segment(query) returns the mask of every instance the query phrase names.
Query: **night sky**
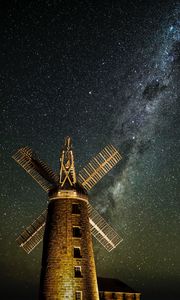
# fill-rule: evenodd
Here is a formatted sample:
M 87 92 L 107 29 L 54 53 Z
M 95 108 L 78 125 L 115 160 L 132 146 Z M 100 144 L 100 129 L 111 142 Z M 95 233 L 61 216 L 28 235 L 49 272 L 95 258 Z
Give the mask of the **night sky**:
M 59 165 L 59 155 L 65 136 L 70 135 L 73 140 L 76 168 L 77 172 L 96 154 L 110 142 L 119 149 L 124 159 L 90 192 L 91 202 L 125 240 L 113 251 L 108 253 L 94 240 L 94 249 L 98 276 L 118 278 L 143 294 L 143 300 L 172 300 L 180 298 L 180 207 L 179 200 L 180 188 L 179 184 L 180 174 L 179 168 L 180 158 L 180 92 L 179 88 L 180 70 L 180 2 L 176 1 L 94 0 L 20 1 L 0 1 L 0 59 L 1 145 L 0 157 L 1 161 L 0 244 L 0 300 L 37 299 L 42 246 L 38 246 L 30 255 L 25 254 L 16 244 L 15 240 L 19 233 L 39 215 L 47 205 L 47 195 L 33 180 L 27 173 L 12 160 L 11 156 L 18 148 L 28 145 L 57 172 Z

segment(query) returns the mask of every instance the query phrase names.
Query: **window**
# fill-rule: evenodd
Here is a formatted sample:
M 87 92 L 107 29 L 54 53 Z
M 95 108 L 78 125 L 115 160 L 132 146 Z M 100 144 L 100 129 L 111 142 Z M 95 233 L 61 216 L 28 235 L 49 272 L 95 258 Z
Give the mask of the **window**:
M 74 204 L 76 203 L 72 204 L 72 214 L 80 214 L 80 204 Z
M 73 226 L 73 237 L 81 237 L 81 231 L 80 227 L 76 226 Z
M 75 300 L 82 300 L 82 291 L 76 291 L 75 294 Z
M 74 258 L 82 258 L 81 254 L 80 247 L 74 247 Z
M 76 266 L 75 265 L 74 270 L 75 277 L 80 277 L 78 278 L 82 277 L 81 270 L 81 266 Z

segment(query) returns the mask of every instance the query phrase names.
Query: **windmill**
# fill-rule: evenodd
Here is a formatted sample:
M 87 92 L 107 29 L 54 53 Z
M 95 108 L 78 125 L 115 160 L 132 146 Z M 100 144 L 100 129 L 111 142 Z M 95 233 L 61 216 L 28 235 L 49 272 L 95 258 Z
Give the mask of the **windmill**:
M 100 179 L 112 169 L 118 162 L 122 158 L 118 151 L 112 145 L 108 145 L 89 162 L 79 173 L 77 177 L 76 176 L 72 146 L 70 137 L 66 137 L 64 146 L 61 153 L 60 160 L 60 171 L 58 175 L 54 172 L 28 147 L 21 148 L 13 155 L 13 159 L 27 171 L 48 195 L 49 201 L 48 209 L 44 210 L 36 220 L 21 233 L 17 240 L 19 245 L 29 254 L 43 239 L 43 249 L 41 270 L 39 300 L 73 299 L 80 300 L 99 300 L 91 234 L 103 245 L 108 252 L 112 250 L 123 240 L 114 230 L 100 215 L 91 205 L 88 200 L 88 191 L 92 189 Z

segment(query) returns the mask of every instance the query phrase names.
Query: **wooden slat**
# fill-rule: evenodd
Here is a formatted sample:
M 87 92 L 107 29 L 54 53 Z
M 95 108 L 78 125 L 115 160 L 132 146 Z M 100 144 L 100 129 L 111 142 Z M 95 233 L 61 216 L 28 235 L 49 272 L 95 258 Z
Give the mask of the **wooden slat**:
M 88 210 L 90 226 L 91 232 L 94 237 L 103 245 L 108 252 L 112 251 L 115 247 L 116 248 L 119 243 L 123 240 L 115 231 L 100 215 L 89 203 L 88 206 Z
M 115 148 L 114 146 L 110 145 L 108 145 L 88 163 L 86 167 L 83 168 L 80 172 L 78 176 L 78 180 L 81 184 L 86 190 L 90 190 L 97 182 L 115 166 L 122 158 L 120 154 Z
M 27 173 L 29 173 L 42 188 L 47 192 L 51 189 L 58 184 L 58 182 L 59 178 L 57 174 L 53 172 L 50 168 L 35 155 L 30 148 L 26 147 L 19 149 L 12 157 L 15 161 L 25 169 Z
M 122 239 L 115 231 L 100 215 L 89 203 L 88 206 L 88 210 L 91 233 L 105 248 L 109 252 L 116 248 L 118 244 L 122 241 Z M 20 247 L 22 247 L 28 254 L 42 241 L 44 232 L 45 224 L 46 220 L 47 210 L 45 210 L 33 223 L 24 230 L 16 240 Z
M 33 221 L 33 223 L 24 230 L 16 240 L 20 247 L 22 247 L 28 254 L 42 241 L 43 237 L 46 220 L 47 212 L 47 210 L 46 210 L 42 212 L 42 213 L 37 219 Z

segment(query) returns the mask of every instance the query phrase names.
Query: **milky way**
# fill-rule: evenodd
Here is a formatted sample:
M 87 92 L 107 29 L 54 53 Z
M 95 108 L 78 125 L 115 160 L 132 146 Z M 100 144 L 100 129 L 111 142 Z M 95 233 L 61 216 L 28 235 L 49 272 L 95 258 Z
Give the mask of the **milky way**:
M 179 198 L 180 127 L 179 118 L 180 12 L 180 3 L 176 1 L 159 1 L 149 4 L 145 1 L 76 1 L 68 1 L 30 1 L 26 4 L 20 1 L 13 1 L 8 4 L 2 1 L 0 35 L 1 54 L 0 89 L 0 96 L 2 104 L 1 175 L 2 180 L 1 197 L 1 265 L 2 299 L 36 299 L 38 288 L 42 245 L 27 257 L 16 245 L 15 238 L 46 206 L 47 197 L 35 183 L 11 159 L 12 153 L 21 146 L 28 145 L 57 172 L 60 149 L 66 135 L 72 136 L 74 147 L 77 171 L 92 157 L 109 143 L 114 144 L 122 154 L 123 159 L 90 193 L 91 202 L 123 238 L 123 242 L 112 252 L 108 253 L 94 240 L 94 249 L 98 275 L 118 278 L 144 294 L 142 299 L 166 300 L 179 298 L 180 251 L 179 228 L 180 223 Z
M 113 139 L 120 149 L 123 147 L 126 159 L 126 162 L 121 174 L 116 176 L 113 185 L 108 188 L 100 202 L 99 210 L 104 203 L 102 211 L 110 211 L 111 218 L 116 225 L 122 228 L 125 240 L 123 248 L 118 255 L 122 264 L 125 264 L 121 257 L 123 250 L 127 252 L 128 266 L 123 266 L 126 270 L 128 280 L 137 280 L 137 274 L 141 277 L 143 271 L 152 283 L 153 288 L 157 289 L 157 285 L 161 285 L 162 278 L 167 281 L 166 274 L 172 281 L 179 261 L 177 247 L 179 243 L 177 227 L 179 222 L 179 211 L 173 211 L 177 204 L 178 191 L 172 189 L 169 193 L 169 183 L 177 182 L 174 174 L 174 170 L 167 171 L 167 165 L 171 168 L 169 164 L 172 160 L 171 156 L 177 157 L 177 151 L 179 144 L 179 138 L 177 134 L 178 130 L 176 117 L 176 112 L 178 97 L 178 92 L 177 88 L 179 76 L 175 65 L 179 65 L 179 55 L 180 23 L 177 18 L 173 22 L 164 24 L 162 33 L 158 35 L 161 43 L 162 43 L 149 61 L 145 63 L 145 68 L 131 79 L 131 93 L 128 97 L 124 111 L 116 114 L 116 125 L 113 132 Z M 113 273 L 118 273 L 120 277 L 122 270 L 118 265 Z M 151 265 L 156 262 L 155 270 Z M 142 285 L 146 284 L 144 278 L 141 283 Z M 177 16 L 177 9 L 173 16 Z M 151 40 L 154 46 L 156 41 Z M 150 49 L 144 49 L 145 52 Z

